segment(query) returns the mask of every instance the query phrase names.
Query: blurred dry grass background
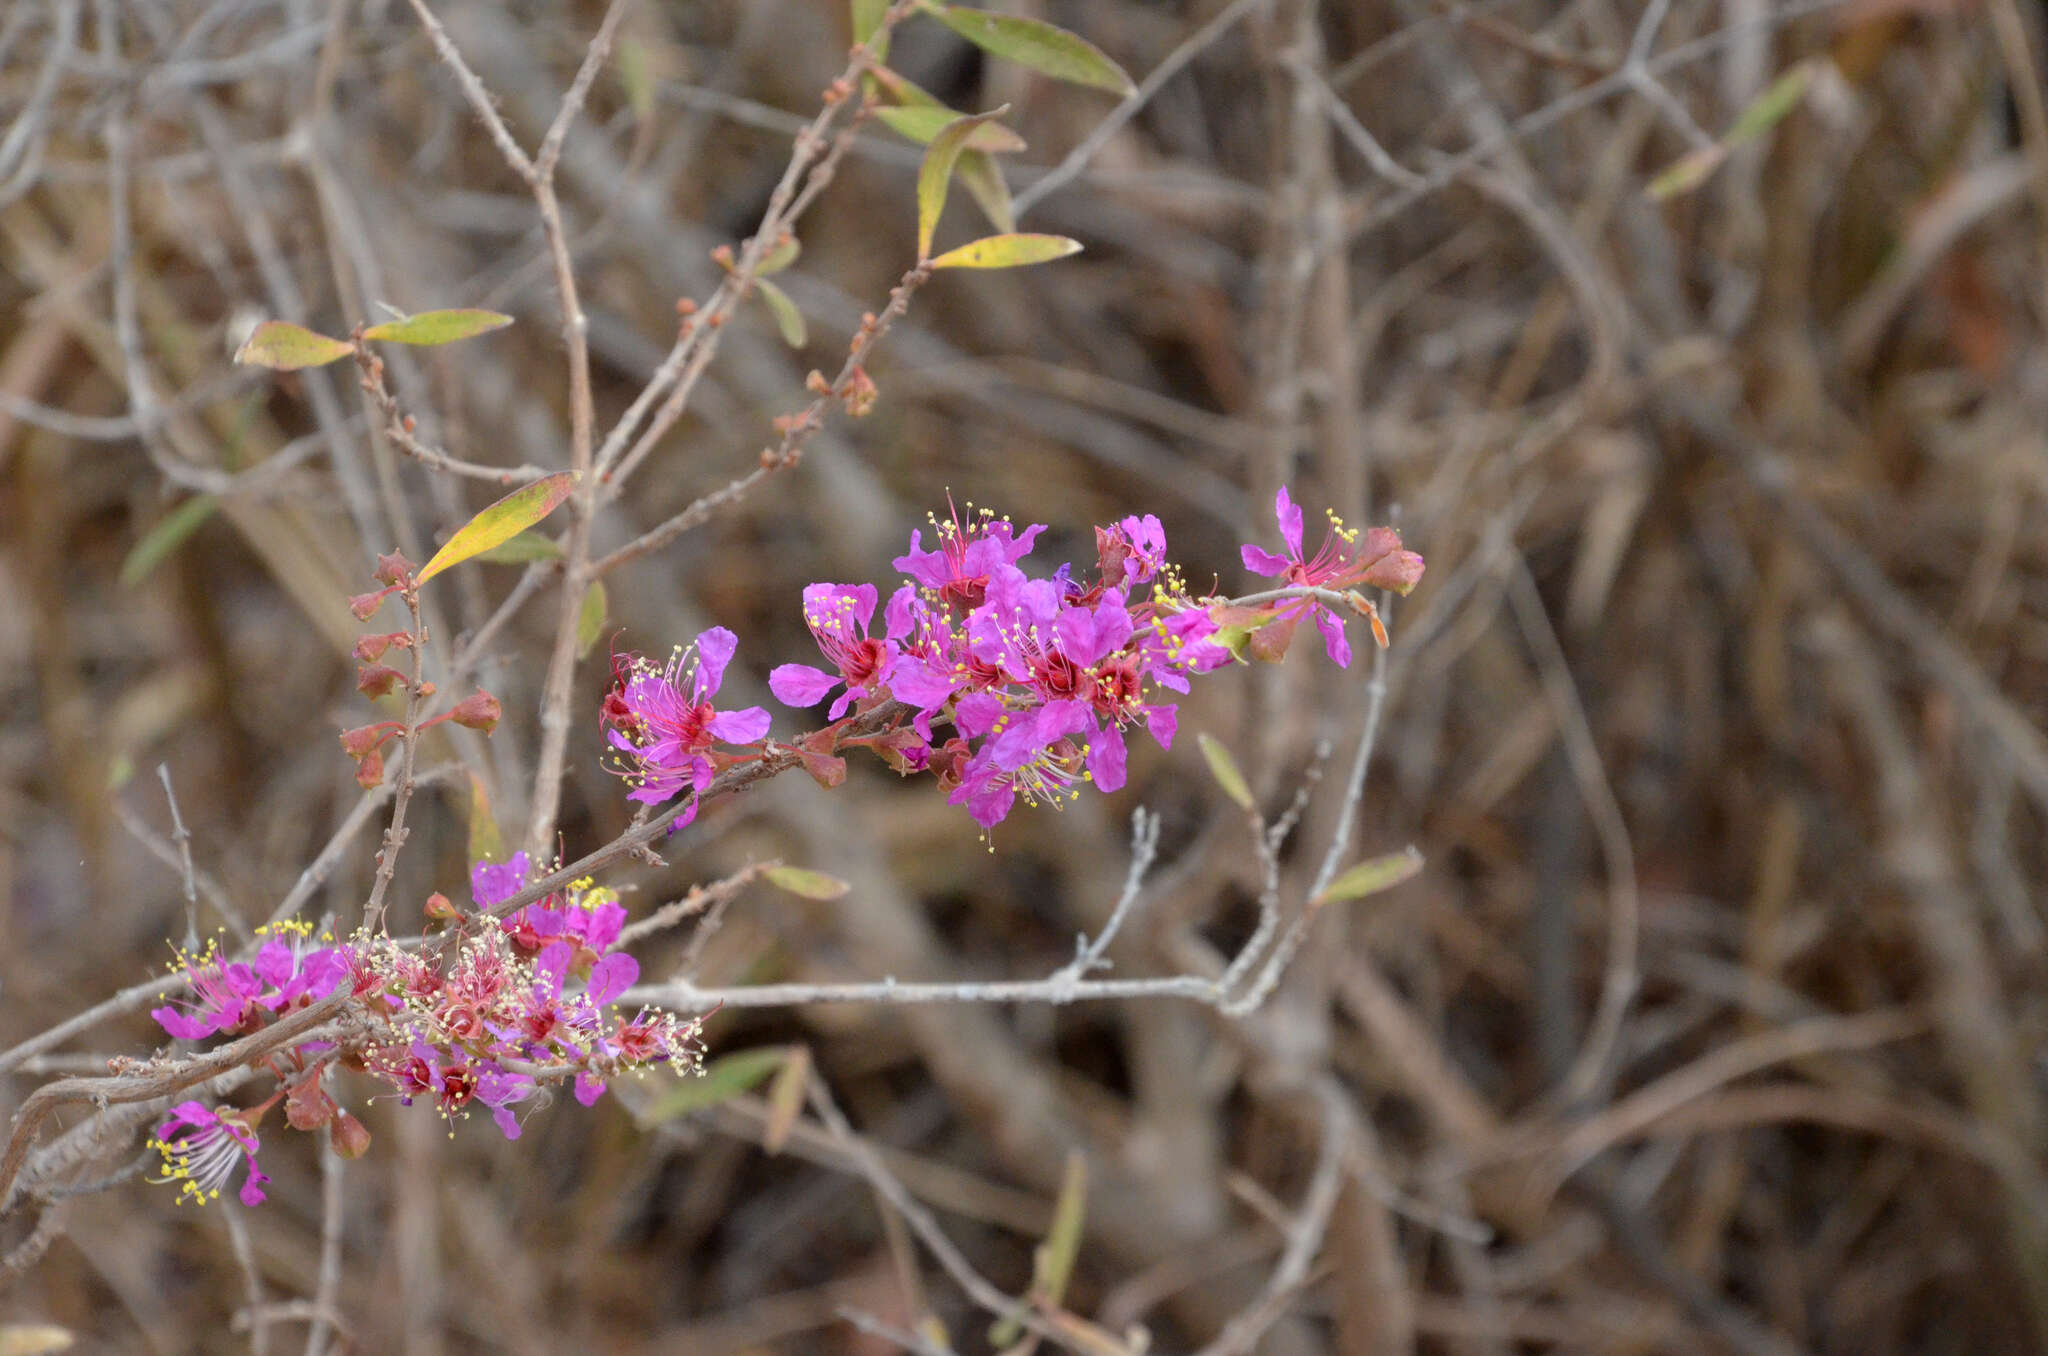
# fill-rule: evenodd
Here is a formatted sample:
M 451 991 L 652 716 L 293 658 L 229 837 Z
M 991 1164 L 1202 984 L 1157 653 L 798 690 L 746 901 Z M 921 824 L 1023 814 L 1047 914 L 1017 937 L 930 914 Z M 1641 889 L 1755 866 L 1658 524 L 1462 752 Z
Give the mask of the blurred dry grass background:
M 1091 522 L 1156 510 L 1191 577 L 1237 582 L 1236 543 L 1270 531 L 1272 490 L 1400 526 L 1431 572 L 1394 616 L 1393 699 L 1356 839 L 1367 852 L 1419 844 L 1429 867 L 1400 891 L 1326 920 L 1272 1005 L 1242 1026 L 1175 1003 L 1047 1009 L 820 1009 L 716 1018 L 713 1051 L 805 1041 L 843 1104 L 988 1276 L 1020 1288 L 1069 1150 L 1088 1155 L 1091 1212 L 1070 1307 L 1189 1351 L 1257 1298 L 1332 1125 L 1345 1171 L 1325 1239 L 1260 1352 L 1982 1353 L 2048 1350 L 2043 813 L 2048 813 L 2048 349 L 2042 345 L 2048 177 L 2041 10 L 2020 0 L 1477 0 L 1251 2 L 1023 225 L 1081 238 L 1084 256 L 1021 273 L 939 277 L 885 347 L 874 416 L 828 429 L 801 468 L 609 584 L 621 645 L 658 650 L 716 620 L 739 631 L 742 688 L 808 651 L 795 603 L 805 581 L 883 579 L 909 530 L 951 493 L 1051 527 L 1041 559 L 1091 553 Z M 395 459 L 345 378 L 255 376 L 228 365 L 239 326 L 275 314 L 340 333 L 375 307 L 499 306 L 520 323 L 486 339 L 393 361 L 397 389 L 439 443 L 482 462 L 562 464 L 567 388 L 533 205 L 494 154 L 404 5 L 378 0 L 13 1 L 0 10 L 0 1033 L 9 1045 L 149 975 L 185 924 L 155 765 L 168 765 L 201 868 L 235 916 L 261 919 L 358 798 L 333 732 L 358 721 L 342 600 L 394 544 L 417 558 L 493 493 Z M 532 1117 L 522 1142 L 379 1103 L 371 1156 L 348 1168 L 341 1320 L 359 1351 L 867 1352 L 894 1349 L 834 1319 L 844 1303 L 908 1324 L 929 1305 L 975 1351 L 983 1325 L 819 1137 L 764 1156 L 757 1102 L 658 1127 L 635 1123 L 653 1088 Z M 1120 976 L 1199 968 L 1243 935 L 1256 880 L 1240 821 L 1185 748 L 1135 761 L 1129 791 L 1006 823 L 992 854 L 929 787 L 862 766 L 837 794 L 783 778 L 671 840 L 667 866 L 617 872 L 637 911 L 770 854 L 853 882 L 831 905 L 751 889 L 706 951 L 708 980 L 1039 977 L 1116 898 L 1131 804 L 1166 817 L 1153 899 L 1115 953 Z M 818 0 L 645 4 L 623 44 L 656 84 L 650 119 L 608 73 L 563 161 L 605 416 L 615 416 L 667 347 L 677 299 L 715 284 L 710 248 L 745 236 L 846 43 L 844 7 Z M 687 422 L 597 533 L 609 549 L 737 475 L 910 260 L 915 149 L 873 128 L 806 223 L 788 288 L 811 321 L 810 347 L 791 355 L 758 309 L 737 326 Z M 193 1213 L 132 1178 L 65 1204 L 64 1235 L 0 1295 L 0 1321 L 55 1321 L 95 1351 L 241 1351 L 248 1288 L 222 1212 Z M 1226 739 L 1274 806 L 1363 712 L 1363 679 L 1309 656 L 1209 681 L 1182 722 Z M 927 22 L 899 35 L 893 64 L 958 108 L 1013 104 L 1023 193 L 1115 105 L 995 64 Z M 524 140 L 537 141 L 598 17 L 594 6 L 450 2 L 436 7 Z M 483 678 L 508 712 L 498 734 L 428 750 L 471 763 L 516 831 L 548 633 L 543 605 L 500 635 Z M 310 1144 L 271 1135 L 272 1203 L 242 1218 L 270 1300 L 313 1293 L 322 1185 Z M 1217 2 L 1005 4 L 1080 30 L 1141 78 L 1226 8 Z M 1646 183 L 1809 59 L 1808 97 L 1691 194 L 1653 203 Z M 583 672 L 561 837 L 572 857 L 618 832 L 627 808 L 596 758 L 601 661 Z M 466 796 L 431 793 L 398 878 L 401 924 L 464 874 Z M 153 1048 L 155 1027 L 130 1016 L 10 1075 L 10 1107 L 47 1074 Z M 479 626 L 521 573 L 484 564 L 453 572 L 435 600 L 444 636 Z M 372 871 L 368 835 L 325 883 L 313 911 L 353 919 Z M 1288 870 L 1312 873 L 1328 809 Z M 134 399 L 169 406 L 137 434 Z

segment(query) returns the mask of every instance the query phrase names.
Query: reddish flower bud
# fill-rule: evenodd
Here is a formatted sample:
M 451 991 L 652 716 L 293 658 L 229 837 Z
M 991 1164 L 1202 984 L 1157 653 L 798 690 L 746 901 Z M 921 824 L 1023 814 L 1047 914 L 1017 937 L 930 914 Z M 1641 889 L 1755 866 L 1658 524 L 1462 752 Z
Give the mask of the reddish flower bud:
M 355 657 L 366 662 L 374 662 L 382 658 L 383 654 L 394 645 L 408 649 L 413 643 L 412 632 L 402 630 L 394 632 L 376 635 L 366 635 L 360 638 L 353 652 Z
M 395 551 L 388 554 L 379 556 L 373 578 L 380 582 L 396 587 L 403 585 L 410 577 L 414 566 L 399 552 Z
M 443 894 L 437 891 L 429 895 L 424 906 L 424 914 L 428 919 L 438 921 L 451 921 L 460 917 L 459 909 Z
M 1408 594 L 1422 577 L 1425 568 L 1423 558 L 1417 553 L 1402 549 L 1393 549 L 1372 563 L 1364 572 L 1363 582 L 1369 586 L 1387 589 L 1403 595 Z
M 339 1107 L 323 1088 L 320 1077 L 316 1075 L 290 1088 L 287 1093 L 285 1112 L 287 1123 L 294 1129 L 309 1131 L 329 1122 L 339 1112 Z
M 448 713 L 448 718 L 454 722 L 469 728 L 477 729 L 487 734 L 491 732 L 503 714 L 498 699 L 486 692 L 480 691 L 460 702 Z
M 342 1109 L 333 1117 L 330 1130 L 331 1142 L 334 1151 L 342 1158 L 352 1160 L 360 1158 L 368 1149 L 371 1136 L 366 1127 L 352 1114 Z
M 373 751 L 359 761 L 356 779 L 361 787 L 366 790 L 373 789 L 382 783 L 384 772 L 384 761 L 380 751 Z
M 357 684 L 359 691 L 369 698 L 379 698 L 389 693 L 394 685 L 402 681 L 402 675 L 396 670 L 384 665 L 371 664 L 360 667 Z
M 383 601 L 394 589 L 388 588 L 381 590 L 352 596 L 349 600 L 348 605 L 352 613 L 358 620 L 367 621 L 377 610 Z
M 395 722 L 381 722 L 344 731 L 339 736 L 343 749 L 353 759 L 360 760 L 375 752 L 384 741 L 391 737 Z
M 840 389 L 840 397 L 849 415 L 856 418 L 864 417 L 871 412 L 877 396 L 877 386 L 861 366 L 855 366 Z

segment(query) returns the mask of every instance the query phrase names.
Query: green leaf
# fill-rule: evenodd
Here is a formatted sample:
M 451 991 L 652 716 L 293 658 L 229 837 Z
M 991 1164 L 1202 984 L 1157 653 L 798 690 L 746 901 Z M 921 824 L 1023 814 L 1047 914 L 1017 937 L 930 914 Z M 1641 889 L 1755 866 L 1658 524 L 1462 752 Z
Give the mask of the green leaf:
M 564 553 L 558 542 L 538 532 L 529 530 L 520 532 L 499 545 L 477 554 L 473 559 L 489 563 L 518 564 L 561 558 Z
M 1067 237 L 1044 234 L 1024 233 L 991 236 L 948 251 L 932 261 L 933 268 L 1003 269 L 1041 263 L 1069 256 L 1082 250 L 1082 244 Z
M 543 520 L 570 495 L 574 485 L 574 472 L 560 472 L 518 489 L 485 508 L 449 538 L 416 576 L 421 584 L 446 569 L 500 545 Z
M 625 92 L 627 103 L 638 124 L 646 124 L 652 117 L 655 110 L 657 79 L 648 43 L 635 35 L 627 34 L 620 38 L 616 50 L 619 78 Z
M 777 1073 L 766 1097 L 768 1107 L 762 1135 L 762 1148 L 772 1156 L 781 1152 L 802 1108 L 808 1088 L 813 1058 L 808 1046 L 799 1045 L 789 1048 L 783 1067 Z
M 788 1049 L 778 1046 L 734 1052 L 709 1062 L 701 1076 L 688 1078 L 653 1103 L 644 1116 L 647 1121 L 657 1123 L 722 1104 L 748 1092 L 784 1065 L 788 1057 Z
M 373 326 L 363 331 L 362 339 L 383 342 L 393 342 L 416 346 L 438 346 L 466 339 L 512 324 L 512 317 L 487 310 L 473 309 L 452 309 L 426 312 Z
M 233 357 L 236 364 L 253 365 L 284 371 L 294 371 L 328 364 L 353 353 L 356 347 L 350 342 L 331 338 L 287 322 L 273 320 L 259 323 Z
M 892 0 L 850 0 L 853 42 L 868 45 L 873 61 L 878 65 L 887 59 L 889 35 L 883 33 L 878 41 L 877 36 Z
M 198 495 L 179 504 L 143 534 L 124 559 L 119 570 L 118 579 L 121 587 L 134 587 L 181 545 L 212 515 L 218 506 L 217 497 L 210 495 Z
M 1102 89 L 1127 97 L 1135 93 L 1136 86 L 1120 66 L 1092 44 L 1077 35 L 1037 20 L 980 10 L 953 7 L 937 12 L 941 22 L 992 55 L 1017 63 L 1061 81 Z
M 1734 148 L 1761 137 L 1798 107 L 1811 85 L 1816 70 L 1812 62 L 1800 62 L 1788 69 L 1739 114 L 1718 143 L 1695 148 L 1679 158 L 1651 181 L 1644 191 L 1652 201 L 1662 201 L 1695 190 L 1717 170 Z
M 762 873 L 768 881 L 789 892 L 812 900 L 830 900 L 842 897 L 851 888 L 847 882 L 827 874 L 803 868 L 787 866 L 775 866 Z
M 995 230 L 1000 233 L 1013 233 L 1016 226 L 1011 196 L 999 165 L 991 154 L 969 149 L 962 154 L 955 170 L 955 177 L 974 199 Z
M 472 770 L 469 774 L 470 796 L 467 841 L 468 861 L 502 861 L 507 856 L 502 834 L 493 813 L 488 792 L 481 779 Z
M 1311 908 L 1364 897 L 1386 890 L 1415 876 L 1423 868 L 1424 859 L 1418 850 L 1411 846 L 1402 851 L 1361 862 L 1340 875 L 1309 903 Z
M 756 286 L 762 299 L 773 315 L 784 341 L 792 348 L 802 348 L 807 340 L 807 329 L 804 317 L 793 301 L 781 288 L 764 278 L 756 278 Z
M 1068 1152 L 1063 1179 L 1046 1239 L 1034 1252 L 1034 1275 L 1029 1299 L 1042 1308 L 1057 1308 L 1061 1303 L 1078 1254 L 1085 1218 L 1087 1177 L 1085 1157 L 1078 1151 Z M 991 1329 L 989 1339 L 993 1346 L 1004 1349 L 1019 1340 L 1023 1334 L 1020 1318 L 1014 1314 L 998 1321 Z
M 576 652 L 579 659 L 587 656 L 603 633 L 608 616 L 608 598 L 603 581 L 592 581 L 582 603 L 577 620 Z
M 875 109 L 876 117 L 908 140 L 928 145 L 941 130 L 960 115 L 942 105 L 882 106 Z M 968 149 L 994 153 L 1006 153 L 1024 150 L 1027 143 L 1011 129 L 1000 124 L 992 123 L 977 127 L 965 143 Z
M 1228 797 L 1248 811 L 1253 809 L 1254 800 L 1245 778 L 1227 748 L 1205 732 L 1197 735 L 1197 743 L 1213 777 Z
M 946 108 L 941 101 L 904 76 L 886 67 L 877 65 L 870 68 L 867 73 L 868 78 L 888 93 L 901 106 Z
M 783 271 L 794 263 L 801 251 L 800 243 L 793 234 L 786 234 L 765 254 L 755 274 L 759 277 Z
M 923 260 L 929 257 L 932 238 L 945 204 L 954 166 L 975 130 L 1006 112 L 1008 105 L 984 113 L 962 116 L 949 123 L 934 136 L 920 169 L 917 185 L 918 220 L 918 259 Z

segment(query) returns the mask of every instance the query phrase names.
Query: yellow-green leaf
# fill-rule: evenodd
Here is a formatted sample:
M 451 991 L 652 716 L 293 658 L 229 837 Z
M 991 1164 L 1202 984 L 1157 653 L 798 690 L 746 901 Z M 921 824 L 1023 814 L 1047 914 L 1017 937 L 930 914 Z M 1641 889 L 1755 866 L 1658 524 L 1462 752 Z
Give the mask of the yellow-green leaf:
M 879 64 L 887 59 L 889 35 L 884 33 L 877 37 L 892 0 L 850 0 L 853 42 L 868 45 L 874 63 Z
M 198 495 L 178 505 L 144 533 L 124 559 L 118 573 L 119 583 L 124 587 L 133 587 L 145 578 L 211 516 L 218 506 L 218 501 L 213 495 Z
M 259 323 L 233 357 L 236 364 L 253 365 L 284 371 L 292 371 L 325 365 L 347 356 L 356 350 L 351 342 L 331 338 L 287 322 L 273 320 Z
M 593 581 L 585 595 L 578 616 L 576 642 L 578 659 L 587 656 L 603 633 L 608 616 L 608 598 L 602 580 Z
M 0 1324 L 0 1356 L 42 1356 L 68 1350 L 74 1345 L 75 1335 L 67 1329 L 53 1324 Z
M 782 271 L 792 265 L 799 256 L 801 249 L 800 243 L 793 234 L 784 234 L 764 256 L 756 272 L 758 277 Z
M 920 169 L 917 185 L 918 222 L 918 259 L 929 258 L 932 238 L 945 204 L 954 167 L 968 140 L 979 128 L 1008 110 L 1006 105 L 982 114 L 965 115 L 950 122 L 933 137 Z
M 521 564 L 560 558 L 564 553 L 558 542 L 538 532 L 527 530 L 519 533 L 497 546 L 477 554 L 474 559 L 488 563 Z
M 842 897 L 850 888 L 847 882 L 821 872 L 792 866 L 776 866 L 765 871 L 764 876 L 770 882 L 785 890 L 803 897 L 816 900 L 830 900 Z
M 1370 859 L 1358 864 L 1341 874 L 1310 902 L 1311 908 L 1361 898 L 1386 890 L 1411 878 L 1420 872 L 1425 860 L 1417 849 L 1411 846 L 1401 852 Z
M 942 106 L 882 106 L 875 109 L 876 116 L 890 128 L 906 138 L 920 144 L 929 144 L 939 131 L 960 115 Z M 996 122 L 976 128 L 965 144 L 968 149 L 994 153 L 1016 152 L 1026 149 L 1025 141 L 1011 129 Z
M 901 74 L 883 66 L 877 65 L 869 68 L 867 76 L 874 84 L 878 85 L 902 106 L 946 108 L 941 101 Z
M 1069 256 L 1082 250 L 1081 244 L 1067 237 L 1044 234 L 1024 233 L 991 236 L 948 251 L 931 262 L 934 268 L 1002 269 L 1041 263 Z
M 472 770 L 469 774 L 470 797 L 467 840 L 468 860 L 472 862 L 501 861 L 506 855 L 502 834 L 495 819 L 487 789 L 481 779 Z
M 686 1079 L 654 1102 L 645 1115 L 647 1121 L 657 1123 L 722 1104 L 748 1092 L 784 1065 L 788 1056 L 787 1048 L 778 1046 L 736 1052 L 708 1062 L 702 1075 Z
M 373 326 L 363 331 L 364 340 L 401 343 L 416 346 L 436 346 L 467 339 L 512 324 L 512 317 L 487 310 L 473 309 L 451 309 L 426 312 Z
M 807 326 L 802 314 L 793 301 L 781 288 L 764 278 L 756 278 L 756 286 L 763 301 L 772 313 L 784 341 L 792 348 L 802 348 L 807 340 Z
M 1198 746 L 1215 780 L 1229 798 L 1248 811 L 1254 806 L 1253 796 L 1243 775 L 1231 754 L 1220 742 L 1205 732 L 1197 735 Z
M 762 1148 L 770 1155 L 778 1155 L 786 1142 L 804 1102 L 809 1082 L 812 1060 L 808 1047 L 799 1045 L 790 1049 L 767 1094 L 768 1111 L 763 1130 Z
M 1035 1250 L 1033 1281 L 1029 1299 L 1041 1308 L 1058 1308 L 1071 1278 L 1082 1237 L 1085 1214 L 1087 1178 L 1085 1157 L 1078 1151 L 1070 1151 L 1066 1160 L 1062 1184 L 1045 1241 Z M 990 1330 L 990 1344 L 1005 1349 L 1022 1336 L 1021 1319 L 1013 1314 L 998 1321 Z
M 574 482 L 573 472 L 560 472 L 518 489 L 485 508 L 449 538 L 421 570 L 417 578 L 421 584 L 447 568 L 501 545 L 545 518 L 570 495 Z
M 1797 108 L 1810 87 L 1815 73 L 1814 63 L 1803 61 L 1792 66 L 1740 112 L 1718 143 L 1690 150 L 1652 180 L 1644 192 L 1654 201 L 1662 201 L 1695 190 L 1717 170 L 1733 149 L 1762 136 Z
M 657 81 L 648 43 L 637 35 L 625 34 L 619 39 L 616 50 L 619 78 L 625 92 L 627 103 L 637 123 L 645 124 L 654 114 Z
M 999 164 L 992 155 L 982 151 L 968 150 L 963 152 L 955 169 L 955 177 L 974 199 L 995 230 L 1000 233 L 1013 233 L 1016 226 L 1011 196 Z
M 937 13 L 942 23 L 996 57 L 1010 60 L 1061 81 L 1099 88 L 1128 97 L 1135 92 L 1135 85 L 1121 67 L 1092 44 L 1077 35 L 1038 20 L 981 10 L 951 7 Z

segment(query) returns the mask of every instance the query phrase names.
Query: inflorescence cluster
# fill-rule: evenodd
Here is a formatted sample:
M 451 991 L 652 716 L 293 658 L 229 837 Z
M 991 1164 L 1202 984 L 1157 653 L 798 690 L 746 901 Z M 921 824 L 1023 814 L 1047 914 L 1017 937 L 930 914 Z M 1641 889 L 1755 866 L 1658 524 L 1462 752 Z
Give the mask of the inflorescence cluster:
M 663 661 L 620 655 L 602 709 L 607 763 L 643 804 L 691 794 L 674 824 L 688 824 L 719 774 L 782 749 L 827 786 L 844 779 L 843 748 L 867 747 L 905 775 L 928 773 L 987 831 L 1023 802 L 1055 806 L 1078 797 L 1083 784 L 1114 792 L 1126 781 L 1126 733 L 1140 726 L 1163 747 L 1171 746 L 1189 680 L 1240 659 L 1278 659 L 1306 618 L 1339 666 L 1352 658 L 1340 605 L 1384 632 L 1361 587 L 1408 593 L 1424 566 L 1391 529 L 1349 530 L 1334 514 L 1318 551 L 1304 556 L 1302 513 L 1282 488 L 1275 505 L 1285 555 L 1244 544 L 1242 563 L 1276 587 L 1239 601 L 1194 596 L 1166 557 L 1165 531 L 1151 514 L 1097 528 L 1093 576 L 1083 580 L 1069 563 L 1037 578 L 1023 568 L 1043 525 L 1022 529 L 984 509 L 932 520 L 933 547 L 916 530 L 895 566 L 905 576 L 884 605 L 875 584 L 812 583 L 803 590 L 803 615 L 825 665 L 781 664 L 768 677 L 773 696 L 795 709 L 830 701 L 827 726 L 788 746 L 771 741 L 764 708 L 720 709 L 715 701 L 738 644 L 731 630 L 713 627 Z M 447 926 L 421 942 L 365 932 L 343 942 L 291 920 L 266 929 L 249 961 L 229 960 L 216 944 L 175 954 L 188 993 L 152 1013 L 167 1033 L 182 1041 L 244 1036 L 341 992 L 349 999 L 323 1033 L 265 1057 L 279 1084 L 267 1100 L 245 1110 L 181 1102 L 156 1132 L 164 1180 L 180 1184 L 181 1199 L 210 1200 L 244 1166 L 243 1202 L 264 1200 L 257 1125 L 279 1101 L 293 1129 L 328 1127 L 335 1151 L 351 1158 L 366 1149 L 369 1132 L 327 1092 L 328 1073 L 338 1067 L 372 1075 L 407 1105 L 423 1097 L 451 1120 L 481 1105 L 509 1139 L 520 1135 L 518 1107 L 569 1081 L 579 1103 L 594 1105 L 611 1077 L 663 1065 L 684 1072 L 701 1070 L 701 1021 L 646 1008 L 627 1016 L 612 1007 L 638 977 L 637 961 L 616 949 L 627 913 L 613 892 L 583 878 L 501 918 L 494 910 L 544 873 L 523 854 L 473 867 L 470 914 L 434 894 L 426 916 Z M 432 687 L 375 663 L 389 648 L 417 644 L 403 632 L 365 638 L 363 691 L 375 696 L 401 684 L 422 698 Z M 383 777 L 379 746 L 405 729 L 386 721 L 342 736 L 367 786 Z M 378 562 L 384 592 L 353 601 L 362 618 L 394 590 L 417 606 L 410 566 L 395 555 Z M 440 717 L 488 731 L 499 716 L 495 699 L 481 692 Z

